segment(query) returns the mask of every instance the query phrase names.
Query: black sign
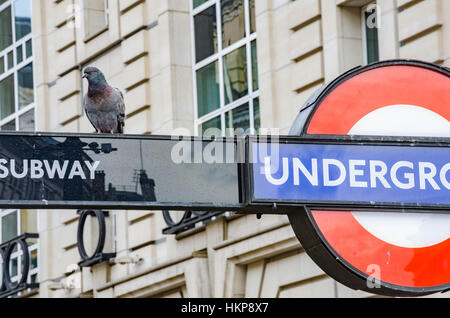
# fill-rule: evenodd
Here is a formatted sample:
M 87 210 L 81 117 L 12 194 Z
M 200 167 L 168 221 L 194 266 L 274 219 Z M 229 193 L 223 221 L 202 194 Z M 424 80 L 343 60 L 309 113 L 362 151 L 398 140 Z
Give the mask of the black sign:
M 173 209 L 190 207 L 200 210 L 204 207 L 221 209 L 241 207 L 237 161 L 236 156 L 237 140 L 185 138 L 173 138 L 169 136 L 128 136 L 94 135 L 2 133 L 0 139 L 0 207 L 25 208 L 29 207 L 54 208 L 99 208 L 119 209 L 123 208 L 142 209 Z

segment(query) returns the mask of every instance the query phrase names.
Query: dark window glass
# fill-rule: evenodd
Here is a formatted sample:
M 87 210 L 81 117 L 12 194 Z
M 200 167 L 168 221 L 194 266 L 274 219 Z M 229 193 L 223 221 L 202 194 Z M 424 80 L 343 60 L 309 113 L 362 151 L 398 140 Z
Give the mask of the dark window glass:
M 251 42 L 251 49 L 252 69 L 252 75 L 253 87 L 253 91 L 257 91 L 259 89 L 258 70 L 257 51 L 257 47 L 256 40 Z
M 7 56 L 7 60 L 8 70 L 11 69 L 14 65 L 14 56 L 13 51 L 9 51 L 11 52 L 8 52 Z
M 4 131 L 16 131 L 16 123 L 15 119 L 7 123 L 2 126 L 1 125 L 1 130 Z
M 34 109 L 32 109 L 19 117 L 19 130 L 24 131 L 34 131 L 35 127 Z
M 195 8 L 203 4 L 204 3 L 205 3 L 209 0 L 194 0 L 193 5 L 194 9 Z
M 255 98 L 253 102 L 254 123 L 254 128 L 257 135 L 258 131 L 261 127 L 260 115 L 260 111 L 259 98 Z
M 241 136 L 249 132 L 250 124 L 249 109 L 249 105 L 248 103 L 229 111 L 226 115 L 226 119 L 227 136 Z
M 17 215 L 17 211 L 12 213 L 7 214 L 1 218 L 2 228 L 2 242 L 5 242 L 14 238 L 18 236 L 17 229 L 18 224 Z
M 367 62 L 368 64 L 379 61 L 379 55 L 378 36 L 377 21 L 372 21 L 376 14 L 375 10 L 371 11 L 365 13 L 365 24 L 366 34 Z
M 16 48 L 16 52 L 17 64 L 21 63 L 23 60 L 23 55 L 22 46 L 20 46 Z
M 249 1 L 250 13 L 250 32 L 252 33 L 256 32 L 256 24 L 255 7 L 255 0 L 251 0 Z
M 228 104 L 248 94 L 248 88 L 246 48 L 244 45 L 243 47 L 239 48 L 225 56 L 223 60 L 224 70 L 224 81 L 225 103 Z
M 214 136 L 216 137 L 220 137 L 222 136 L 221 131 L 221 118 L 222 117 L 218 116 L 202 124 L 201 127 L 202 136 L 206 136 L 210 137 Z
M 11 11 L 11 7 L 7 7 L 7 8 L 0 12 L 0 51 L 4 50 L 6 48 L 12 44 L 12 32 Z
M 218 62 L 216 61 L 198 70 L 196 75 L 197 79 L 197 88 L 198 110 L 198 117 L 201 117 L 219 108 L 220 106 L 219 78 L 218 69 Z
M 0 57 L 0 76 L 3 72 L 4 74 L 5 68 L 5 66 L 4 61 L 5 61 L 4 57 Z
M 16 0 L 14 4 L 15 22 L 16 42 L 22 38 L 31 32 L 31 0 Z
M 221 0 L 222 32 L 222 41 L 223 49 L 234 43 L 245 37 L 245 19 L 244 0 Z
M 215 5 L 197 14 L 194 18 L 195 32 L 195 41 L 196 61 L 198 62 L 209 56 L 218 52 L 217 33 L 216 12 Z
M 18 274 L 18 258 L 13 258 L 11 259 L 10 268 L 10 273 L 11 277 L 17 276 Z M 17 246 L 16 244 L 16 248 L 17 250 Z
M 33 76 L 33 64 L 31 63 L 19 70 L 18 74 L 18 78 L 19 108 L 20 109 L 34 102 Z
M 26 56 L 27 58 L 31 57 L 32 53 L 32 41 L 31 39 L 27 41 L 26 44 Z
M 2 119 L 10 115 L 15 111 L 14 98 L 14 75 L 10 75 L 10 76 L 4 79 L 0 82 L 0 105 L 1 119 Z

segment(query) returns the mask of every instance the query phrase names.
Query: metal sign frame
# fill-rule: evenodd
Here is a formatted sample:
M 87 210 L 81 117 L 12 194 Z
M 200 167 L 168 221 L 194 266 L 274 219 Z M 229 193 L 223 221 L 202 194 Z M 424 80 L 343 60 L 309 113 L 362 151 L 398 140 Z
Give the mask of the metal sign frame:
M 352 210 L 382 210 L 387 212 L 399 210 L 411 212 L 415 212 L 432 211 L 442 213 L 450 213 L 450 205 L 438 204 L 421 204 L 386 202 L 340 201 L 298 200 L 290 200 L 256 199 L 254 193 L 254 186 L 253 163 L 250 161 L 253 156 L 251 144 L 259 142 L 260 137 L 254 136 L 248 136 L 246 140 L 246 186 L 246 197 L 248 201 L 248 205 L 252 207 L 259 207 L 263 209 L 267 209 L 267 207 L 276 207 L 282 211 L 283 207 L 289 209 L 296 206 L 308 206 L 309 208 L 347 210 L 351 207 Z M 441 147 L 450 148 L 450 138 L 403 137 L 363 136 L 321 135 L 308 135 L 304 136 L 277 136 L 278 144 L 338 145 L 379 146 L 414 147 Z M 269 144 L 272 142 L 268 141 L 263 143 Z
M 0 132 L 0 136 L 43 137 L 66 138 L 74 137 L 79 138 L 93 138 L 97 140 L 107 139 L 128 140 L 166 140 L 175 141 L 179 140 L 197 142 L 234 142 L 237 156 L 244 158 L 244 162 L 236 162 L 239 192 L 239 204 L 194 203 L 178 202 L 172 203 L 140 201 L 133 202 L 83 201 L 60 201 L 16 200 L 0 200 L 0 208 L 30 208 L 96 210 L 100 209 L 110 210 L 133 209 L 151 210 L 198 211 L 225 211 L 229 210 L 249 214 L 286 214 L 284 209 L 304 205 L 319 208 L 348 209 L 365 210 L 370 209 L 421 211 L 433 211 L 448 212 L 450 206 L 445 205 L 369 202 L 348 201 L 340 202 L 336 201 L 280 200 L 267 200 L 255 199 L 254 192 L 251 145 L 260 141 L 264 143 L 336 145 L 385 146 L 412 147 L 450 147 L 450 138 L 400 137 L 372 136 L 313 135 L 295 136 L 277 136 L 273 139 L 269 136 L 247 136 L 243 138 L 215 138 L 159 136 L 125 135 L 114 136 L 98 134 L 71 134 L 8 132 Z
M 246 207 L 245 200 L 241 197 L 238 204 L 216 204 L 189 202 L 172 202 L 168 203 L 162 202 L 151 202 L 145 201 L 127 202 L 87 201 L 67 201 L 61 200 L 57 201 L 35 200 L 2 200 L 0 197 L 0 208 L 17 208 L 30 209 L 34 208 L 51 209 L 106 210 L 121 210 L 125 209 L 140 210 L 177 210 L 182 211 L 186 210 L 199 211 L 224 211 L 228 210 L 237 211 L 244 211 Z M 213 137 L 180 136 L 158 135 L 121 135 L 99 134 L 73 133 L 24 132 L 0 131 L 0 137 L 5 136 L 34 137 L 67 138 L 91 138 L 97 140 L 107 139 L 128 140 L 140 140 L 171 141 L 175 142 L 179 141 L 196 142 L 211 142 L 234 143 L 237 155 L 242 147 L 243 140 L 236 137 L 219 138 Z M 241 179 L 243 165 L 240 163 L 236 163 L 237 169 L 237 174 Z M 243 184 L 240 178 L 238 185 Z M 241 188 L 238 193 L 242 193 Z

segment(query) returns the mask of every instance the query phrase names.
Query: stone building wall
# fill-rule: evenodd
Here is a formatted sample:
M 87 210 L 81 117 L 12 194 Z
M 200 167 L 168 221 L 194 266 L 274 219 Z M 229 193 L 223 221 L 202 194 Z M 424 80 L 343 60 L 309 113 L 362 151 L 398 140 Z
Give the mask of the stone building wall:
M 356 297 L 373 295 L 348 289 L 331 279 L 313 263 L 303 250 L 284 216 L 265 216 L 259 221 L 254 215 L 244 216 L 225 214 L 178 235 L 163 235 L 162 230 L 167 226 L 160 211 L 113 211 L 108 218 L 117 257 L 138 256 L 143 259 L 137 264 L 106 263 L 80 270 L 74 265 L 80 261 L 76 237 L 78 216 L 75 211 L 41 211 L 39 215 L 39 291 L 33 297 L 314 297 Z M 124 91 L 126 106 L 126 134 L 171 134 L 174 129 L 182 127 L 194 134 L 193 59 L 191 0 L 108 0 L 106 6 L 103 0 L 46 0 L 33 2 L 33 25 L 37 130 L 60 132 L 95 132 L 80 107 L 87 83 L 81 80 L 81 70 L 88 65 L 97 66 L 104 72 L 109 83 Z M 287 133 L 300 107 L 315 90 L 347 70 L 364 63 L 361 8 L 373 1 L 353 0 L 255 0 L 260 92 L 261 127 L 279 127 L 281 135 Z M 450 0 L 377 0 L 381 22 L 379 34 L 380 59 L 413 58 L 450 66 Z M 88 224 L 87 246 L 97 244 L 89 239 L 95 238 L 95 221 Z M 55 282 L 74 282 L 74 289 L 51 288 Z

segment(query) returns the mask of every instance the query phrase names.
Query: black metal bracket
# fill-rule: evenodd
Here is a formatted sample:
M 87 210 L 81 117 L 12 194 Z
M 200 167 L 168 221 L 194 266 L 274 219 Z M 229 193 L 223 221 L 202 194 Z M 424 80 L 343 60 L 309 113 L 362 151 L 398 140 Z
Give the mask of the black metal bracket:
M 174 222 L 171 217 L 169 211 L 165 210 L 163 212 L 163 217 L 165 221 L 168 226 L 167 228 L 163 229 L 162 233 L 167 235 L 168 234 L 178 234 L 194 228 L 197 223 L 207 220 L 220 215 L 224 213 L 224 211 L 185 211 L 183 216 L 179 222 Z
M 77 264 L 81 267 L 91 267 L 98 264 L 108 261 L 116 256 L 116 253 L 103 253 L 105 243 L 106 235 L 106 229 L 105 216 L 109 216 L 109 212 L 105 211 L 95 210 L 83 210 L 77 212 L 80 216 L 77 233 L 77 245 L 81 259 L 83 259 Z M 99 223 L 99 237 L 97 245 L 95 250 L 92 255 L 88 255 L 85 248 L 83 235 L 84 233 L 84 228 L 87 216 L 91 216 L 96 217 Z

